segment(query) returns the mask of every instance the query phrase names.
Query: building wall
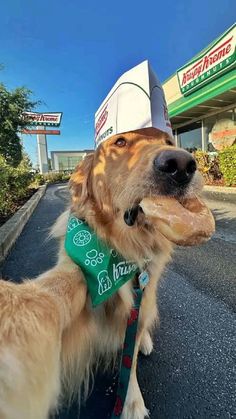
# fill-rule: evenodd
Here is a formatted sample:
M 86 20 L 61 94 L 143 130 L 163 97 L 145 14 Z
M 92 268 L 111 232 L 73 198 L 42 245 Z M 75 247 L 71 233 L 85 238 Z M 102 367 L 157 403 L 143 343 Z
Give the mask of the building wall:
M 167 105 L 169 105 L 179 99 L 183 96 L 181 92 L 179 87 L 177 75 L 175 74 L 164 83 L 163 86 L 164 91 L 167 103 Z

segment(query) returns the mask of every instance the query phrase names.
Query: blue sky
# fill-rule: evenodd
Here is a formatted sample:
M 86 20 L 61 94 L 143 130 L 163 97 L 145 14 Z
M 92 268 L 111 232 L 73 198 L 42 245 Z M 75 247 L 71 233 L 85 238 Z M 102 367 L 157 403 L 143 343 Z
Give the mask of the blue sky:
M 9 0 L 1 3 L 0 46 L 0 61 L 6 68 L 0 72 L 0 79 L 9 89 L 25 85 L 34 92 L 34 97 L 44 102 L 37 111 L 63 111 L 63 117 L 60 136 L 48 136 L 48 150 L 53 150 L 93 148 L 94 122 L 94 113 L 118 77 L 125 71 L 144 60 L 148 59 L 162 82 L 234 23 L 236 12 L 235 0 L 198 0 L 198 2 L 191 0 L 137 1 L 121 0 L 117 2 L 107 1 L 43 0 Z M 36 136 L 24 136 L 24 145 L 32 160 L 36 162 L 37 151 L 36 146 Z

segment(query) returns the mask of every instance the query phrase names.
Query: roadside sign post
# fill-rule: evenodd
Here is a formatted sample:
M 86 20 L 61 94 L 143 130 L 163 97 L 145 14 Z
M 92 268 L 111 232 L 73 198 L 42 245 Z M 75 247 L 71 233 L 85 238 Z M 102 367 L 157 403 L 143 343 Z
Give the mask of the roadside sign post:
M 47 140 L 46 135 L 44 134 L 37 134 L 37 145 L 38 151 L 39 165 L 39 169 L 41 174 L 47 173 L 49 170 L 48 159 Z

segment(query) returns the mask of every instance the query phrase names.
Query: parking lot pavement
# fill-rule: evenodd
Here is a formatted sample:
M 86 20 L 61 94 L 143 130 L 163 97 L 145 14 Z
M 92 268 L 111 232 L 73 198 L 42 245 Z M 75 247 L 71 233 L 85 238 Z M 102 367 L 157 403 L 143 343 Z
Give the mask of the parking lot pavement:
M 161 324 L 154 334 L 154 352 L 148 357 L 140 356 L 138 370 L 140 386 L 152 419 L 226 418 L 224 419 L 236 418 L 235 384 L 236 380 L 235 366 L 236 352 L 236 319 L 235 310 L 236 288 L 236 216 L 234 206 L 229 203 L 210 200 L 209 205 L 213 209 L 217 222 L 217 230 L 212 240 L 204 245 L 191 248 L 177 248 L 172 263 L 168 265 L 161 280 L 158 295 Z M 3 275 L 17 281 L 25 277 L 34 277 L 51 267 L 56 262 L 57 242 L 47 239 L 49 229 L 55 220 L 68 204 L 68 193 L 66 184 L 49 186 L 47 191 L 5 262 L 2 271 Z M 104 419 L 109 418 L 114 401 L 117 378 L 117 371 L 110 374 L 97 373 L 94 388 L 86 404 L 81 406 L 79 419 Z M 69 410 L 65 405 L 58 415 L 57 419 L 74 419 L 78 417 L 78 407 L 75 403 Z

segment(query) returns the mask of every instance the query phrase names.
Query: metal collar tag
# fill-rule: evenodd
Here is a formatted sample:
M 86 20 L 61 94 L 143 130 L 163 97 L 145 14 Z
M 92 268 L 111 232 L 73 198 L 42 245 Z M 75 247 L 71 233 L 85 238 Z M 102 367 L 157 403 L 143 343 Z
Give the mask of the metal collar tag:
M 146 270 L 142 272 L 141 272 L 138 278 L 140 289 L 143 290 L 149 282 L 149 274 L 147 270 Z

